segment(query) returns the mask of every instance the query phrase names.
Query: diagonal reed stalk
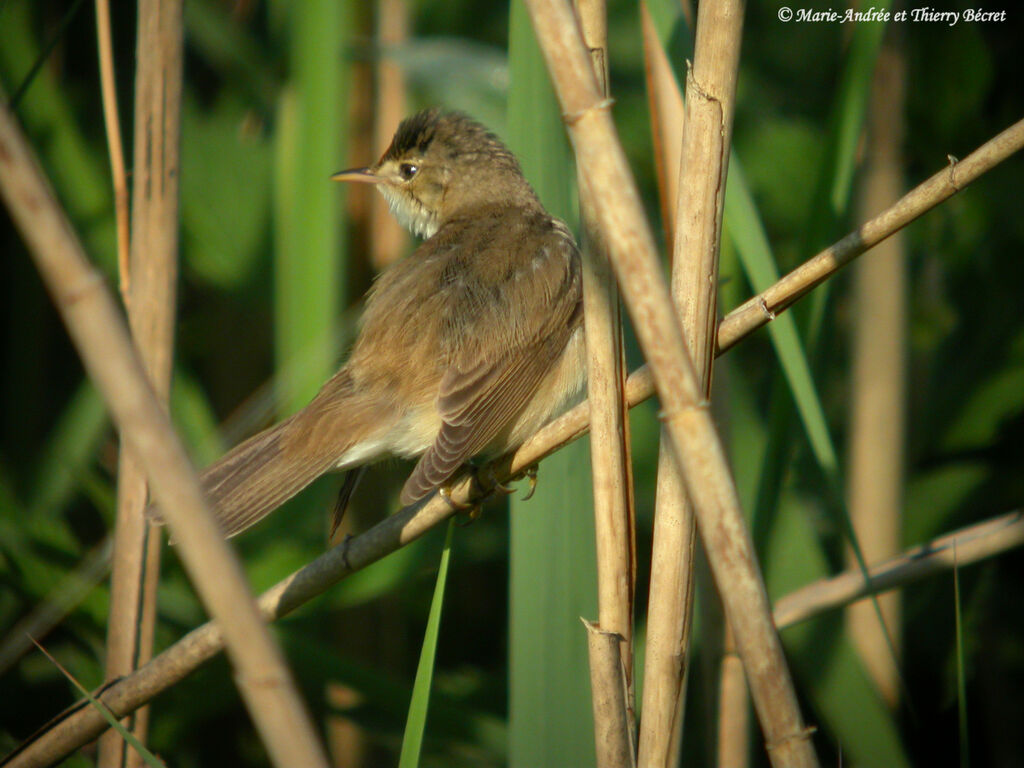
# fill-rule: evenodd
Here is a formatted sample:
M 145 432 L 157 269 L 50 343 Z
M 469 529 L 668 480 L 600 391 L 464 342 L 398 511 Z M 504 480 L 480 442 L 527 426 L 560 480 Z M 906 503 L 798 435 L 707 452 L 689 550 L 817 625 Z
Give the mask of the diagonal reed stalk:
M 1017 547 L 1024 545 L 1024 512 L 1019 510 L 969 526 L 909 549 L 898 555 L 869 568 L 870 582 L 865 581 L 863 572 L 857 567 L 807 585 L 780 598 L 775 604 L 774 613 L 776 624 L 781 628 L 792 626 L 829 610 L 848 605 L 871 595 L 885 592 L 945 571 L 971 564 Z
M 944 201 L 1024 147 L 1024 120 L 1020 120 L 979 147 L 967 157 L 943 169 L 902 197 L 897 203 L 800 266 L 732 312 L 719 323 L 717 338 L 718 353 L 726 352 L 861 254 Z M 367 531 L 332 548 L 261 595 L 257 606 L 266 621 L 279 619 L 320 594 L 342 579 L 417 539 L 454 514 L 447 502 L 434 498 L 421 507 L 401 510 Z M 103 690 L 102 701 L 120 717 L 174 685 L 226 647 L 222 631 L 215 622 L 196 628 L 135 673 Z M 107 726 L 99 715 L 79 701 L 23 746 L 7 763 L 13 767 L 50 765 L 95 738 Z M 494 462 L 479 474 L 504 482 L 588 432 L 589 404 L 585 401 L 546 426 L 511 455 Z M 631 408 L 655 393 L 651 375 L 646 365 L 628 376 L 625 399 Z M 1018 514 L 1001 545 L 992 546 L 978 553 L 978 559 L 1024 544 L 1024 527 Z M 464 474 L 453 484 L 451 497 L 458 505 L 473 502 L 480 492 L 472 478 Z M 854 584 L 849 597 L 837 598 L 840 605 L 859 596 L 856 579 L 863 585 L 862 573 L 844 573 L 844 579 Z M 937 561 L 911 552 L 907 569 L 932 568 Z M 871 587 L 894 587 L 903 581 L 888 583 L 876 570 Z M 965 544 L 958 545 L 959 562 L 965 563 Z M 779 626 L 796 621 L 777 613 Z M 827 598 L 819 604 L 824 608 L 832 604 Z
M 156 401 L 113 300 L 98 271 L 88 261 L 80 243 L 6 103 L 0 107 L 0 191 L 24 239 L 90 375 L 102 394 L 125 440 L 146 471 L 156 498 L 178 540 L 182 560 L 208 610 L 226 629 L 229 653 L 237 671 L 237 684 L 276 765 L 326 766 L 326 761 L 281 656 L 254 608 L 240 565 L 231 553 L 206 505 L 199 483 L 168 417 Z
M 694 507 L 705 549 L 735 635 L 771 759 L 774 765 L 813 766 L 818 762 L 801 716 L 778 636 L 772 623 L 767 596 L 722 446 L 711 417 L 698 373 L 694 367 L 667 288 L 660 276 L 657 254 L 637 192 L 608 111 L 595 82 L 586 51 L 570 12 L 555 0 L 532 0 L 528 5 L 569 129 L 579 165 L 584 169 L 586 184 L 596 191 L 598 218 L 628 307 L 658 391 L 668 445 Z M 720 112 L 718 141 L 703 151 L 720 154 L 724 150 Z M 724 177 L 715 181 L 724 193 Z

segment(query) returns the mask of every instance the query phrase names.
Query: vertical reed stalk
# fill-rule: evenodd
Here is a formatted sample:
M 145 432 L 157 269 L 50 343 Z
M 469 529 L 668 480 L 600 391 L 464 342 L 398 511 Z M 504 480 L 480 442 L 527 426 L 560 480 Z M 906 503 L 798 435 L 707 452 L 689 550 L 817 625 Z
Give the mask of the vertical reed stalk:
M 875 563 L 894 555 L 900 547 L 903 500 L 903 460 L 906 378 L 906 269 L 904 261 L 904 239 L 899 232 L 858 262 L 855 273 L 856 303 L 853 350 L 849 488 L 849 509 L 852 523 L 867 563 Z M 883 45 L 875 72 L 868 116 L 869 145 L 861 194 L 861 218 L 865 219 L 892 204 L 898 198 L 902 184 L 901 146 L 903 121 L 904 65 L 899 51 L 891 44 Z M 894 707 L 899 693 L 899 671 L 873 605 L 868 602 L 852 606 L 848 612 L 849 631 L 868 671 L 886 702 Z M 899 595 L 893 594 L 877 599 L 892 644 L 898 649 Z
M 698 12 L 694 64 L 687 81 L 677 201 L 674 217 L 672 290 L 686 340 L 694 361 L 703 398 L 709 398 L 717 319 L 718 259 L 743 15 L 743 0 L 703 3 Z M 644 712 L 652 714 L 640 736 L 641 766 L 671 766 L 675 760 L 671 745 L 680 743 L 673 730 L 680 725 L 689 634 L 692 614 L 694 518 L 663 434 L 653 540 L 651 589 L 648 616 L 648 653 L 645 667 Z
M 673 456 L 677 459 L 700 522 L 700 529 L 744 663 L 772 761 L 776 765 L 813 766 L 818 764 L 800 713 L 778 636 L 772 623 L 768 600 L 723 451 L 667 289 L 660 276 L 657 256 L 636 188 L 592 70 L 587 51 L 571 11 L 556 0 L 529 0 L 528 6 L 563 109 L 585 183 L 602 194 L 595 196 L 599 221 L 660 398 Z M 719 136 L 705 151 L 724 165 L 723 112 L 718 113 Z M 724 190 L 724 177 L 715 181 Z
M 238 561 L 233 556 L 206 505 L 199 482 L 165 412 L 157 402 L 117 308 L 98 271 L 88 262 L 78 237 L 56 199 L 10 110 L 0 105 L 0 190 L 88 371 L 105 400 L 122 435 L 146 472 L 155 496 L 179 543 L 178 552 L 204 603 L 219 624 L 236 671 L 236 682 L 276 765 L 326 766 L 326 762 L 283 659 L 255 608 Z
M 651 574 L 648 606 L 644 685 L 638 764 L 644 766 L 665 766 L 670 764 L 680 745 L 679 735 L 683 720 L 693 593 L 693 558 L 696 533 L 695 524 L 675 462 L 668 449 L 668 439 L 663 428 L 658 462 Z M 676 239 L 682 132 L 685 121 L 684 102 L 657 34 L 647 4 L 641 3 L 641 20 L 644 38 L 646 71 L 661 205 L 666 240 L 671 250 Z
M 594 216 L 590 187 L 579 183 L 583 225 L 583 276 L 585 333 L 588 358 L 588 390 L 591 424 L 591 454 L 598 584 L 598 611 L 600 631 L 620 636 L 618 652 L 626 683 L 628 712 L 621 714 L 621 722 L 629 722 L 629 733 L 617 733 L 621 741 L 615 749 L 599 734 L 616 732 L 606 724 L 595 723 L 599 763 L 603 752 L 633 755 L 634 749 L 622 749 L 622 743 L 633 745 L 635 724 L 633 700 L 633 604 L 635 569 L 635 526 L 632 498 L 626 412 L 623 394 L 625 368 L 618 294 L 604 244 Z M 577 0 L 576 7 L 584 40 L 590 52 L 595 77 L 604 95 L 608 98 L 607 15 L 604 0 Z M 595 717 L 612 715 L 606 708 L 597 708 L 597 699 L 618 700 L 595 690 Z M 595 653 L 609 645 L 591 643 L 591 663 Z M 592 680 L 609 679 L 592 675 Z
M 373 126 L 374 152 L 381 152 L 387 147 L 396 128 L 406 114 L 406 86 L 404 72 L 395 55 L 397 49 L 407 42 L 409 33 L 409 8 L 406 0 L 378 0 L 376 25 L 377 55 L 375 59 L 376 104 Z M 370 205 L 370 256 L 373 267 L 379 271 L 401 257 L 409 246 L 409 235 L 390 212 L 384 197 L 373 193 Z
M 178 242 L 180 114 L 182 87 L 182 5 L 180 0 L 140 0 L 138 12 L 132 215 L 129 260 L 121 274 L 121 286 L 134 343 L 157 398 L 167 407 L 173 361 Z M 148 489 L 145 473 L 123 439 L 119 462 L 117 512 L 112 561 L 111 590 L 105 675 L 107 680 L 121 678 L 148 661 L 152 653 L 162 536 L 145 517 Z M 99 765 L 105 768 L 142 765 L 142 758 L 113 730 L 100 739 Z M 148 708 L 134 712 L 127 725 L 138 740 L 145 744 Z M 112 150 L 112 163 L 115 169 L 115 200 L 121 225 L 120 185 L 116 183 L 117 152 Z M 115 93 L 104 99 L 106 112 L 116 114 Z M 106 48 L 109 44 L 109 11 L 105 16 Z M 112 146 L 119 134 L 119 129 L 110 132 Z M 118 124 L 108 118 L 108 126 Z
M 101 89 L 105 127 L 107 135 L 114 195 L 117 234 L 118 266 L 122 299 L 127 303 L 126 297 L 130 286 L 129 239 L 129 196 L 124 159 L 124 153 L 118 111 L 109 0 L 95 0 L 96 12 L 98 47 L 100 66 Z

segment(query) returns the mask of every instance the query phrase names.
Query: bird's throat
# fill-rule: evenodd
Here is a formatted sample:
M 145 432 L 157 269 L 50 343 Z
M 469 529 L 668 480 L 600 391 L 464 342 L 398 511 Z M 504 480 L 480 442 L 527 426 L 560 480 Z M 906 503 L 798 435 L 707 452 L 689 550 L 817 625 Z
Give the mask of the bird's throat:
M 414 235 L 425 239 L 431 237 L 437 230 L 439 225 L 437 213 L 424 205 L 415 197 L 404 190 L 397 189 L 386 184 L 379 184 L 378 188 L 388 202 L 390 210 L 400 224 Z

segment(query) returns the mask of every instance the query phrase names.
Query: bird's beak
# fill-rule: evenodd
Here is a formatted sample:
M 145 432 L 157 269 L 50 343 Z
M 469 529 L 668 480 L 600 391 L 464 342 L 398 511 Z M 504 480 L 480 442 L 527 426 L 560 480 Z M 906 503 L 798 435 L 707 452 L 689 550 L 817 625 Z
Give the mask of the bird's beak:
M 344 170 L 336 173 L 331 176 L 331 180 L 337 181 L 370 183 L 377 183 L 381 180 L 373 171 L 370 167 L 363 167 Z

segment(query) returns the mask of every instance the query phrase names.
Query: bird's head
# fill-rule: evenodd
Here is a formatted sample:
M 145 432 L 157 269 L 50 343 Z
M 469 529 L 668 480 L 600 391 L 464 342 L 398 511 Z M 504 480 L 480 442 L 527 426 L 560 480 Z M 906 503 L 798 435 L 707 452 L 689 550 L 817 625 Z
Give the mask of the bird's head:
M 388 148 L 378 162 L 371 166 L 346 170 L 332 176 L 333 180 L 373 183 L 388 201 L 392 212 L 400 223 L 415 235 L 430 238 L 449 217 L 472 213 L 473 207 L 492 204 L 539 205 L 514 156 L 497 138 L 479 123 L 460 113 L 431 109 L 413 115 L 401 123 Z

